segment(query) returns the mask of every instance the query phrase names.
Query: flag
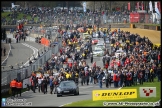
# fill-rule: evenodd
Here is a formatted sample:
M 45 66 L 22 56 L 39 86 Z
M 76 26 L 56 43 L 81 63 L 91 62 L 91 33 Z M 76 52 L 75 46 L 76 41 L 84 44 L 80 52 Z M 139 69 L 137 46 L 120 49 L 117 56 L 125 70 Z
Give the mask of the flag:
M 157 5 L 157 2 L 155 2 L 155 11 L 160 17 L 160 12 Z
M 15 7 L 14 3 L 11 3 L 11 7 L 14 8 Z
M 159 2 L 157 2 L 157 7 L 159 10 L 161 14 L 161 3 Z
M 150 0 L 149 5 L 150 12 L 151 10 L 153 12 L 152 2 Z
M 128 2 L 128 9 L 130 12 L 130 2 Z
M 137 9 L 138 11 L 139 9 L 139 3 L 138 1 L 136 5 Z
M 144 10 L 144 5 L 142 0 L 141 7 L 141 9 Z
M 157 7 L 157 2 L 154 2 L 155 6 L 156 9 Z
M 86 11 L 86 2 L 83 2 L 83 9 L 85 13 Z

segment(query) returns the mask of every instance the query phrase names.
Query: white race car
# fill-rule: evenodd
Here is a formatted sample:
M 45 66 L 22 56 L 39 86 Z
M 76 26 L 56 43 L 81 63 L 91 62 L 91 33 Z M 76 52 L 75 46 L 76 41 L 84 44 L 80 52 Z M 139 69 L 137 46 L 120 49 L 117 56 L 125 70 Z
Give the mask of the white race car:
M 101 48 L 103 51 L 105 48 L 105 43 L 101 43 L 100 40 L 97 45 L 96 43 L 95 49 Z
M 115 53 L 115 57 L 118 58 L 119 58 L 119 54 L 121 56 L 122 55 L 126 56 L 126 52 L 125 52 L 122 50 L 117 50 Z
M 93 56 L 103 56 L 104 52 L 101 48 L 96 48 L 93 52 Z

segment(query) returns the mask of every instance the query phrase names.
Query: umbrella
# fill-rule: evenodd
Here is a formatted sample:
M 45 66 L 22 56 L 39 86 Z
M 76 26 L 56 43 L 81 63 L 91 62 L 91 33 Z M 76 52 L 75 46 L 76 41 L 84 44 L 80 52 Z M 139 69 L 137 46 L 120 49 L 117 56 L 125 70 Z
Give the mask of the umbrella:
M 84 32 L 84 29 L 81 27 L 77 29 L 79 32 Z

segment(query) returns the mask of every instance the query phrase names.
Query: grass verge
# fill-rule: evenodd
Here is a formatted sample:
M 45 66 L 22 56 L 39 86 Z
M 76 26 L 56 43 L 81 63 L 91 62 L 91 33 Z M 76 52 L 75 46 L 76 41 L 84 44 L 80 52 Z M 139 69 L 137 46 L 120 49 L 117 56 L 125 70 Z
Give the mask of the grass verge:
M 26 16 L 26 19 L 31 20 L 32 19 L 30 15 L 24 14 L 22 13 L 18 13 L 18 15 L 16 19 L 16 20 L 20 20 L 23 19 L 24 16 Z M 13 12 L 1 12 L 1 17 L 5 17 L 7 21 L 10 21 L 11 19 L 11 17 L 7 16 Z M 34 21 L 37 21 L 38 19 L 38 17 L 36 17 L 35 16 Z
M 90 106 L 88 107 L 98 106 L 103 107 L 103 102 L 156 102 L 160 100 L 161 98 L 161 82 L 157 82 L 157 78 L 156 81 L 152 83 L 150 82 L 144 82 L 144 85 L 140 85 L 129 87 L 124 87 L 121 89 L 137 89 L 138 94 L 136 95 L 138 95 L 137 98 L 133 99 L 129 99 L 115 100 L 116 101 L 112 100 L 107 100 L 103 101 L 105 100 L 99 101 L 93 101 L 92 99 L 88 100 L 86 100 L 75 102 L 71 104 L 65 105 L 65 107 L 73 107 L 77 106 L 78 108 L 79 106 L 82 107 Z M 139 91 L 139 87 L 156 87 L 156 97 L 151 97 L 143 98 L 145 97 L 140 97 Z

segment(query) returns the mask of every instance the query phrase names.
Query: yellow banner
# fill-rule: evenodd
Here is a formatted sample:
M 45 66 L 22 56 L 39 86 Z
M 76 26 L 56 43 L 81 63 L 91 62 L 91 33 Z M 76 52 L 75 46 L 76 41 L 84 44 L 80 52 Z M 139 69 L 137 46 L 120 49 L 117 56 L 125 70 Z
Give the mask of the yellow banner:
M 93 90 L 92 93 L 92 97 L 93 101 L 102 100 L 118 100 L 128 98 L 137 98 L 137 90 L 135 89 L 122 89 L 120 90 Z

